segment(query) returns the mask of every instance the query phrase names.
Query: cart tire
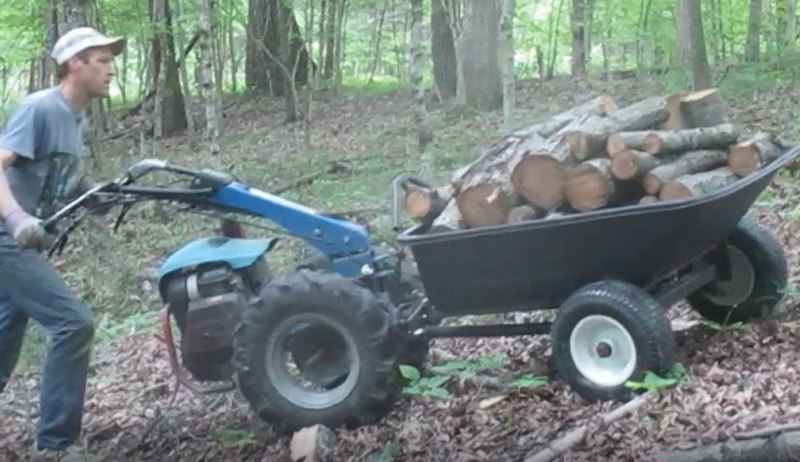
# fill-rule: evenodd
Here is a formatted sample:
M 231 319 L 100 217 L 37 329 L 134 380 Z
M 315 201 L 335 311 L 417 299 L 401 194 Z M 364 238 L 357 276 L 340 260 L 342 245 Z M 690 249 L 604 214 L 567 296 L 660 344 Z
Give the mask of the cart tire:
M 421 372 L 423 371 L 428 360 L 430 348 L 430 343 L 429 339 L 413 338 L 402 342 L 399 360 L 400 364 L 412 366 Z M 418 272 L 409 262 L 405 261 L 401 263 L 403 272 L 403 277 L 400 282 L 401 286 L 401 297 L 410 297 L 414 290 L 424 293 L 424 287 Z M 315 250 L 310 256 L 306 258 L 297 266 L 297 270 L 302 270 L 326 272 L 333 272 L 333 267 L 330 261 L 325 255 L 320 252 Z M 407 300 L 400 300 L 397 302 L 403 302 Z
M 744 217 L 727 241 L 732 265 L 732 279 L 728 282 L 713 282 L 688 296 L 687 301 L 697 313 L 707 320 L 724 325 L 768 319 L 774 315 L 784 297 L 783 291 L 788 283 L 788 268 L 783 248 L 770 232 L 748 217 Z
M 276 277 L 261 292 L 259 298 L 246 309 L 234 341 L 238 386 L 245 399 L 260 418 L 274 425 L 281 431 L 291 431 L 317 423 L 332 428 L 343 426 L 351 428 L 376 422 L 389 412 L 401 389 L 399 380 L 397 335 L 391 310 L 372 292 L 349 279 L 333 273 L 302 271 Z M 305 393 L 299 385 L 289 385 L 288 373 L 281 371 L 287 349 L 277 346 L 293 322 L 315 322 L 311 317 L 339 330 L 352 356 L 345 370 L 350 373 L 337 384 L 315 392 L 315 397 Z
M 559 309 L 551 331 L 554 363 L 560 378 L 567 382 L 574 391 L 588 401 L 627 399 L 635 392 L 625 384 L 629 381 L 641 381 L 648 370 L 663 376 L 673 366 L 677 353 L 676 343 L 670 323 L 658 301 L 645 291 L 633 285 L 619 281 L 601 281 L 584 286 L 569 297 Z M 599 346 L 610 347 L 611 357 L 600 358 Z

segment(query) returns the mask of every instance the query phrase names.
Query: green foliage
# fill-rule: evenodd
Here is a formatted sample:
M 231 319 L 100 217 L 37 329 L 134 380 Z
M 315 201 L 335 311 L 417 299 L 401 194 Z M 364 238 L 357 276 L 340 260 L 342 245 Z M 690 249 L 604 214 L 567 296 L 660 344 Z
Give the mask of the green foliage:
M 629 381 L 625 384 L 630 388 L 635 389 L 654 390 L 658 390 L 675 386 L 685 377 L 685 369 L 683 365 L 677 362 L 664 378 L 650 371 L 645 371 L 644 378 L 642 382 L 634 381 Z
M 423 377 L 417 368 L 407 365 L 400 365 L 401 374 L 409 383 L 404 388 L 404 393 L 433 396 L 438 398 L 445 399 L 451 395 L 445 386 L 452 378 L 468 378 L 475 377 L 479 372 L 500 367 L 505 355 L 501 352 L 488 357 L 481 358 L 477 360 L 456 360 L 429 367 L 430 376 Z M 517 376 L 507 384 L 511 387 L 522 388 L 534 388 L 547 384 L 546 378 L 528 373 L 524 373 Z

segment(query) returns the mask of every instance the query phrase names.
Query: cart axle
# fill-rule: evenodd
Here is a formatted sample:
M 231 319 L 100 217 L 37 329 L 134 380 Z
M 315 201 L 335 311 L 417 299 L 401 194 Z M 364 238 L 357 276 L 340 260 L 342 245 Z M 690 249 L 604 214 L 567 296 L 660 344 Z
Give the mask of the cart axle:
M 546 335 L 550 334 L 551 322 L 543 322 L 541 323 L 507 324 L 496 324 L 469 326 L 428 326 L 421 329 L 414 334 L 428 338 L 476 337 L 495 337 L 512 336 L 535 335 Z

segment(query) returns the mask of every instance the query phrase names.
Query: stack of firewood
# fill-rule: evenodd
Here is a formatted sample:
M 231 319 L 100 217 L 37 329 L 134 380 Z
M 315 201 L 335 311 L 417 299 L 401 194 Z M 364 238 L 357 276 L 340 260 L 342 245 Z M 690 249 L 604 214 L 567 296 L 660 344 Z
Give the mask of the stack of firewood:
M 404 211 L 414 219 L 431 223 L 429 233 L 513 223 L 535 219 L 545 219 L 617 206 L 671 200 L 705 193 L 729 184 L 761 167 L 780 155 L 784 146 L 774 133 L 760 132 L 747 138 L 729 121 L 726 102 L 715 88 L 691 93 L 650 97 L 620 109 L 609 96 L 601 96 L 525 129 L 514 132 L 491 143 L 475 161 L 457 170 L 447 184 L 432 189 L 410 182 L 404 183 Z

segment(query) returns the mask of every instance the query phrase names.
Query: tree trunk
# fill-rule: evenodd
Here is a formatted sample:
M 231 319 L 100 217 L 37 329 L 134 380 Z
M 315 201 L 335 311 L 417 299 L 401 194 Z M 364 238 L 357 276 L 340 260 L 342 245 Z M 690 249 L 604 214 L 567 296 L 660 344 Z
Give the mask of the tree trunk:
M 677 0 L 677 19 L 679 26 L 676 26 L 676 33 L 683 34 L 687 33 L 690 46 L 682 49 L 682 53 L 689 52 L 683 57 L 682 64 L 691 71 L 692 86 L 695 91 L 707 89 L 712 86 L 702 21 L 702 10 L 699 0 Z M 679 38 L 684 46 L 683 38 Z
M 514 123 L 515 97 L 515 72 L 513 27 L 513 23 L 515 7 L 515 0 L 498 0 L 501 4 L 501 17 L 499 25 L 499 42 L 498 65 L 501 71 L 503 90 L 503 117 L 504 131 L 509 132 L 513 129 Z
M 431 49 L 434 81 L 438 90 L 438 95 L 443 101 L 455 97 L 457 93 L 457 62 L 453 34 L 450 24 L 451 19 L 449 4 L 454 0 L 432 0 L 430 21 L 431 25 Z
M 198 42 L 200 78 L 201 95 L 206 109 L 206 139 L 211 156 L 219 155 L 219 146 L 217 141 L 219 122 L 217 118 L 217 97 L 210 44 L 211 38 L 210 31 L 211 27 L 210 6 L 207 0 L 196 0 L 196 15 Z
M 158 137 L 169 137 L 184 131 L 188 126 L 185 108 L 185 103 L 180 82 L 178 66 L 175 54 L 172 19 L 169 0 L 158 0 L 160 5 L 155 5 L 155 0 L 150 0 L 151 18 L 161 18 L 163 13 L 163 29 L 154 34 L 153 41 L 153 61 L 156 65 L 153 72 L 152 88 L 156 88 L 156 95 L 159 100 L 155 115 L 157 122 L 154 135 Z
M 299 56 L 297 71 L 294 77 L 294 85 L 304 85 L 309 82 L 310 74 L 307 64 L 308 55 L 299 25 L 292 10 L 279 0 L 249 0 L 246 49 L 245 74 L 245 82 L 248 89 L 269 93 L 275 96 L 287 96 L 287 87 L 284 73 L 274 60 L 286 55 L 284 51 L 289 40 L 287 21 L 291 28 L 292 36 L 289 56 L 294 58 Z M 281 63 L 291 72 L 297 59 L 287 59 Z M 317 65 L 312 63 L 312 69 Z
M 760 54 L 760 36 L 761 24 L 762 0 L 750 0 L 749 13 L 745 49 L 745 61 L 758 61 Z
M 586 74 L 586 23 L 587 17 L 586 4 L 586 0 L 572 0 L 571 21 L 572 40 L 571 47 L 571 75 L 576 77 Z
M 500 72 L 497 60 L 498 48 L 499 9 L 496 1 L 487 0 L 478 2 L 466 2 L 464 6 L 464 23 L 458 46 L 458 57 L 463 84 L 463 100 L 468 106 L 481 111 L 490 111 L 502 108 L 503 91 Z

